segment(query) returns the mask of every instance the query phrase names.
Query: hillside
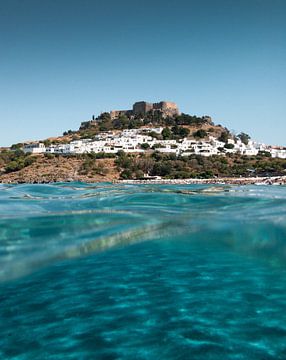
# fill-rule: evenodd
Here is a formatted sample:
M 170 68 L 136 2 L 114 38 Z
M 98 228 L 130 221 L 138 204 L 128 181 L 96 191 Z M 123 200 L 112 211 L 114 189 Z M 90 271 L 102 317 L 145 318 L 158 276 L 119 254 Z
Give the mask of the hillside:
M 281 176 L 285 175 L 286 163 L 286 159 L 274 159 L 268 156 L 261 155 L 254 157 L 236 155 L 230 154 L 224 157 L 218 156 L 207 157 L 195 155 L 187 157 L 177 157 L 173 154 L 162 154 L 156 152 L 147 154 L 127 154 L 121 153 L 111 158 L 97 158 L 92 154 L 85 154 L 74 156 L 52 155 L 31 155 L 17 154 L 17 160 L 3 160 L 3 154 L 0 154 L 0 162 L 2 165 L 0 172 L 0 182 L 5 183 L 42 183 L 72 181 L 93 182 L 108 181 L 112 181 L 120 179 L 139 179 L 143 178 L 145 173 L 163 178 L 174 179 L 199 178 L 242 177 L 265 176 Z M 9 156 L 13 156 L 12 152 Z
M 203 130 L 204 132 L 200 138 L 206 138 L 210 135 L 219 138 L 225 132 L 229 138 L 232 138 L 230 131 L 226 128 L 220 125 L 215 125 L 209 116 L 205 116 L 199 117 L 186 114 L 182 114 L 170 117 L 164 117 L 159 113 L 151 114 L 153 113 L 137 116 L 120 115 L 114 119 L 111 118 L 110 113 L 101 113 L 96 119 L 88 121 L 82 123 L 78 131 L 72 131 L 70 130 L 64 133 L 65 139 L 71 139 L 75 140 L 85 138 L 92 138 L 102 132 L 111 131 L 119 132 L 126 129 L 133 129 L 161 127 L 171 129 L 177 127 L 186 129 L 186 132 L 181 135 L 190 138 L 197 138 L 196 134 L 198 130 Z
M 15 144 L 11 148 L 0 151 L 0 183 L 43 183 L 63 181 L 80 181 L 87 182 L 110 181 L 121 179 L 141 179 L 147 176 L 173 179 L 266 176 L 285 176 L 286 159 L 273 158 L 269 152 L 261 151 L 255 156 L 247 156 L 229 151 L 234 145 L 229 144 L 229 138 L 234 143 L 238 139 L 226 128 L 220 125 L 215 125 L 209 116 L 198 117 L 185 114 L 177 114 L 173 116 L 164 116 L 159 112 L 136 115 L 128 115 L 119 113 L 117 117 L 111 117 L 110 113 L 103 113 L 96 118 L 82 123 L 79 129 L 75 131 L 69 130 L 64 132 L 63 136 L 50 138 L 42 141 L 46 147 L 56 144 L 67 144 L 74 140 L 87 139 L 92 142 L 98 135 L 112 133 L 115 137 L 127 129 L 164 129 L 159 133 L 149 130 L 148 135 L 159 142 L 170 141 L 181 141 L 185 139 L 193 139 L 197 141 L 215 138 L 223 145 L 220 155 L 203 156 L 192 152 L 188 155 L 183 155 L 158 151 L 156 147 L 151 148 L 147 143 L 144 152 L 137 151 L 137 147 L 132 154 L 121 151 L 110 153 L 95 152 L 70 154 L 51 153 L 39 154 L 24 153 L 22 144 Z M 247 144 L 249 135 L 242 133 L 238 135 L 240 142 Z
M 8 166 L 8 171 L 5 171 L 5 167 L 1 169 L 0 176 L 0 182 L 5 183 L 43 183 L 69 181 L 95 182 L 104 181 L 111 181 L 119 178 L 119 172 L 114 163 L 114 159 L 99 159 L 90 163 L 89 157 L 78 157 L 48 156 L 40 154 L 38 155 L 30 155 L 26 158 L 31 160 L 29 164 L 18 170 L 10 171 Z M 88 171 L 85 170 L 88 163 Z
M 200 138 L 208 138 L 208 136 L 212 136 L 218 138 L 225 132 L 229 138 L 233 138 L 233 136 L 229 130 L 221 125 L 215 125 L 212 121 L 210 117 L 199 117 L 183 114 L 179 116 L 172 118 L 153 117 L 149 115 L 140 118 L 140 120 L 125 116 L 126 115 L 121 116 L 116 119 L 111 120 L 109 113 L 103 113 L 94 120 L 86 121 L 82 123 L 78 130 L 70 130 L 64 131 L 62 136 L 48 138 L 40 140 L 42 142 L 46 144 L 62 144 L 69 143 L 72 141 L 83 139 L 91 139 L 103 132 L 112 131 L 119 134 L 122 130 L 129 129 L 151 128 L 156 127 L 171 128 L 175 126 L 181 127 L 187 129 L 187 136 L 191 139 L 198 139 L 196 135 L 199 130 L 203 130 L 205 132 Z

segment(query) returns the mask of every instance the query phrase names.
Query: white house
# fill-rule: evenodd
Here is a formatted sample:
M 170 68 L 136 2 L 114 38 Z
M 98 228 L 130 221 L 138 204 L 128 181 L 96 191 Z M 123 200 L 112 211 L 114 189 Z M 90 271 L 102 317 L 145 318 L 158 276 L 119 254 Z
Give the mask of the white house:
M 46 148 L 44 144 L 42 143 L 31 143 L 33 144 L 28 144 L 24 145 L 23 150 L 26 153 L 31 153 L 35 154 L 40 153 L 44 153 L 46 152 Z
M 141 153 L 146 151 L 140 146 L 145 143 L 151 148 L 155 146 L 157 151 L 164 153 L 174 153 L 178 155 L 189 155 L 193 154 L 205 156 L 218 155 L 224 155 L 225 152 L 232 153 L 239 153 L 243 155 L 252 156 L 257 155 L 259 151 L 269 151 L 272 157 L 282 158 L 286 159 L 286 148 L 272 147 L 264 145 L 250 140 L 246 146 L 239 138 L 235 141 L 229 138 L 228 143 L 234 146 L 232 149 L 225 148 L 225 143 L 220 141 L 211 135 L 208 140 L 197 140 L 184 138 L 179 140 L 159 140 L 148 135 L 150 132 L 161 133 L 164 128 L 149 128 L 132 129 L 126 129 L 122 131 L 113 131 L 103 132 L 95 136 L 94 139 L 84 139 L 72 141 L 66 144 L 54 144 L 47 147 L 42 143 L 38 143 L 26 144 L 23 149 L 25 153 L 34 153 L 75 154 L 107 152 L 108 153 L 115 153 L 122 151 L 129 153 Z

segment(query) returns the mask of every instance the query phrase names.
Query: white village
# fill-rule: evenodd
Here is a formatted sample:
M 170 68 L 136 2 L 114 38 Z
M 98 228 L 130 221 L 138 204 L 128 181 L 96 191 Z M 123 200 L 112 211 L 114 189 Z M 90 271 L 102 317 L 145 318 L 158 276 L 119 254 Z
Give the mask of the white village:
M 268 145 L 250 140 L 246 146 L 240 139 L 234 140 L 228 138 L 228 144 L 232 144 L 233 148 L 226 148 L 225 143 L 220 141 L 214 137 L 209 136 L 208 140 L 198 140 L 186 138 L 178 140 L 158 140 L 147 134 L 156 132 L 160 135 L 164 128 L 152 128 L 126 129 L 121 132 L 109 131 L 96 135 L 94 139 L 84 139 L 72 141 L 66 144 L 57 144 L 46 146 L 42 142 L 28 144 L 24 146 L 24 153 L 30 153 L 73 154 L 96 153 L 117 153 L 121 151 L 128 153 L 138 153 L 149 152 L 153 150 L 164 153 L 173 153 L 177 155 L 187 156 L 195 154 L 204 156 L 219 155 L 223 156 L 228 153 L 238 153 L 242 155 L 253 156 L 257 155 L 261 151 L 265 151 L 270 153 L 273 158 L 286 158 L 286 150 L 281 148 Z
M 150 124 L 147 126 L 140 126 L 139 128 L 118 130 L 102 131 L 91 138 L 78 139 L 65 143 L 44 145 L 44 142 L 33 142 L 24 145 L 23 149 L 25 153 L 63 154 L 107 153 L 115 154 L 121 151 L 128 153 L 141 153 L 153 151 L 155 150 L 162 153 L 172 153 L 178 156 L 200 155 L 205 156 L 219 155 L 224 156 L 227 154 L 235 153 L 248 156 L 256 156 L 259 152 L 263 152 L 274 158 L 286 158 L 286 149 L 282 147 L 268 145 L 248 139 L 246 142 L 236 136 L 229 138 L 224 142 L 209 134 L 202 139 L 198 139 L 193 136 L 189 136 L 178 139 L 158 139 L 164 130 L 164 127 L 155 127 Z M 172 102 L 162 101 L 158 103 L 148 103 L 144 101 L 134 103 L 132 110 L 114 110 L 109 113 L 110 119 L 113 120 L 123 116 L 131 118 L 149 115 L 158 115 L 164 118 L 173 118 L 181 114 L 176 104 Z M 90 121 L 82 123 L 83 126 L 96 124 L 97 120 L 94 119 Z M 201 118 L 207 122 L 211 122 L 211 118 L 207 116 Z

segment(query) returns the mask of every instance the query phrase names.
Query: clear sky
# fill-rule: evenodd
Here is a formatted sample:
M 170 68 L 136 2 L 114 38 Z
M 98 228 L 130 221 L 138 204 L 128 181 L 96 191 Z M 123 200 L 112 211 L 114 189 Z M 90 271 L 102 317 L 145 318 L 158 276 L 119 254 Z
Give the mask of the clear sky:
M 0 147 L 31 139 L 40 139 L 59 134 L 66 130 L 79 128 L 80 122 L 90 119 L 93 114 L 120 108 L 130 108 L 135 101 L 144 100 L 152 102 L 163 100 L 175 101 L 183 112 L 199 115 L 210 115 L 216 123 L 227 126 L 231 130 L 248 132 L 253 138 L 268 143 L 286 145 L 286 115 L 286 0 L 44 0 L 0 0 Z

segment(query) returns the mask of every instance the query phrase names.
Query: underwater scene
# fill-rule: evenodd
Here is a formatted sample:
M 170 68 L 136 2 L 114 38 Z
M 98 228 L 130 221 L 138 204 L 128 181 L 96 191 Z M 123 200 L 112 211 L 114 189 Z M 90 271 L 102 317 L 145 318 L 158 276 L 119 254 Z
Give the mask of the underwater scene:
M 208 360 L 245 359 L 251 360 L 286 359 L 286 186 L 172 185 L 133 185 L 102 183 L 95 184 L 73 183 L 42 184 L 0 185 L 0 359 L 30 360 L 35 359 L 105 359 L 109 360 L 190 359 Z

